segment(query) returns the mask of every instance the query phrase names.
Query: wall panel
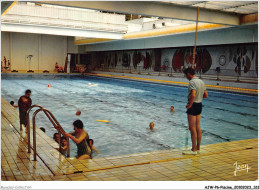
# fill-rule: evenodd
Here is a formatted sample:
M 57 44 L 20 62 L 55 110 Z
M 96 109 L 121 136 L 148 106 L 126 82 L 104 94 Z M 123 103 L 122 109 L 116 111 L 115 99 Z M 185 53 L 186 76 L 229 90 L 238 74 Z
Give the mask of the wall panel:
M 29 66 L 31 70 L 41 70 L 39 71 L 46 70 L 53 71 L 56 61 L 60 66 L 64 67 L 65 63 L 66 56 L 68 52 L 73 53 L 78 53 L 78 46 L 74 46 L 74 37 L 69 37 L 59 36 L 39 34 L 18 33 L 10 32 L 1 32 L 1 60 L 3 60 L 3 56 L 6 56 L 7 60 L 11 60 L 11 69 L 20 70 L 29 70 Z M 29 55 L 34 55 L 31 59 L 31 67 L 29 64 L 29 58 L 26 57 Z

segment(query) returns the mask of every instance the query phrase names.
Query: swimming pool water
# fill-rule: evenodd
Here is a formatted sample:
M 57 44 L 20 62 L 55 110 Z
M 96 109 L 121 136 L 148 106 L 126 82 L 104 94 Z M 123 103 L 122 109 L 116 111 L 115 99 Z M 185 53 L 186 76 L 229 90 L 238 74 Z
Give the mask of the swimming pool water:
M 3 97 L 8 101 L 14 100 L 16 104 L 20 96 L 23 95 L 26 89 L 31 89 L 32 93 L 31 97 L 34 104 L 41 105 L 52 112 L 64 129 L 68 132 L 72 132 L 73 128 L 72 124 L 74 120 L 80 119 L 84 122 L 85 130 L 89 133 L 90 138 L 94 139 L 94 145 L 101 153 L 95 157 L 111 156 L 160 150 L 184 147 L 186 139 L 187 125 L 186 105 L 187 101 L 187 87 L 181 87 L 117 79 L 89 76 L 82 78 L 77 76 L 65 77 L 44 77 L 42 78 L 30 76 L 28 77 L 2 77 L 1 86 L 1 92 Z M 208 90 L 209 94 L 209 98 L 203 100 L 203 109 L 201 121 L 201 126 L 203 134 L 202 141 L 202 145 L 245 139 L 258 138 L 258 103 L 257 96 L 254 96 Z M 52 126 L 43 113 L 39 113 L 36 121 L 36 125 L 45 128 L 48 135 L 52 137 L 55 131 Z M 71 155 L 76 156 L 76 145 L 71 141 Z M 149 128 L 149 122 L 155 122 L 155 130 L 150 132 Z M 79 118 L 75 114 L 76 110 L 81 110 L 82 114 Z M 169 112 L 172 104 L 175 108 L 175 113 Z M 111 121 L 108 123 L 98 122 L 95 120 L 106 120 Z M 98 85 L 89 87 L 89 83 Z M 189 146 L 191 146 L 190 137 L 189 138 Z

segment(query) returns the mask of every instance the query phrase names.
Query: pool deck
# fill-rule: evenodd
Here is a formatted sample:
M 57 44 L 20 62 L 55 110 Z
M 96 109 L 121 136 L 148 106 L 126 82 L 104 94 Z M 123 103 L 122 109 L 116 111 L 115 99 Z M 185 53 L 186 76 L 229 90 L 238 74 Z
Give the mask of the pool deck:
M 197 155 L 182 155 L 182 149 L 174 149 L 150 152 L 117 156 L 91 159 L 80 161 L 74 158 L 66 158 L 56 150 L 57 144 L 53 139 L 49 137 L 38 128 L 36 129 L 37 147 L 37 161 L 33 161 L 33 151 L 28 153 L 27 135 L 24 128 L 21 132 L 20 129 L 18 110 L 14 108 L 3 98 L 1 98 L 1 181 L 254 181 L 258 179 L 258 138 L 224 143 L 205 145 L 201 146 L 201 153 Z M 239 167 L 248 164 L 249 170 L 238 170 L 235 177 L 235 166 L 236 162 Z

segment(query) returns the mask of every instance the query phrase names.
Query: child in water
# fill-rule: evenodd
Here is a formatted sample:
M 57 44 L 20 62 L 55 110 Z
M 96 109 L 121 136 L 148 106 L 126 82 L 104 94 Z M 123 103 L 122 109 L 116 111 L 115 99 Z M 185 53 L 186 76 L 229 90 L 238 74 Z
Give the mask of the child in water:
M 14 108 L 18 108 L 18 105 L 14 105 L 14 101 L 10 101 L 10 106 L 11 104 Z
M 93 146 L 94 142 L 94 140 L 93 139 L 89 139 L 88 142 L 89 146 L 91 149 L 91 158 L 94 151 L 98 154 L 100 154 L 99 150 L 98 150 Z
M 64 155 L 65 155 L 68 147 L 67 145 L 67 141 L 66 137 L 62 136 L 64 137 L 61 137 L 61 148 L 60 152 Z
M 53 138 L 59 145 L 60 138 L 59 140 L 59 133 L 54 133 Z
M 171 106 L 170 111 L 173 112 L 174 112 L 174 106 Z
M 154 122 L 152 122 L 149 124 L 150 130 L 154 130 Z

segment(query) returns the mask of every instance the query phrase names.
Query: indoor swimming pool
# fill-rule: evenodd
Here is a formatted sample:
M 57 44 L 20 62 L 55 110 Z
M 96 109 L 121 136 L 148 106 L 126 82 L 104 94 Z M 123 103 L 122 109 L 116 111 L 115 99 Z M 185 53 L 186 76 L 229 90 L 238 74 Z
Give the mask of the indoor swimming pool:
M 72 132 L 73 128 L 72 124 L 74 120 L 79 119 L 83 121 L 86 130 L 89 134 L 90 138 L 94 139 L 94 146 L 101 152 L 93 157 L 101 157 L 146 152 L 185 147 L 187 128 L 187 116 L 185 107 L 187 102 L 187 87 L 182 87 L 118 79 L 89 76 L 82 77 L 76 76 L 65 77 L 59 76 L 24 76 L 14 77 L 2 77 L 1 86 L 1 94 L 8 102 L 13 101 L 17 104 L 19 98 L 27 88 L 32 90 L 31 96 L 33 104 L 38 104 L 51 111 L 60 123 L 66 132 Z M 202 141 L 202 145 L 246 139 L 258 138 L 258 100 L 256 96 L 216 91 L 208 90 L 209 98 L 203 100 L 203 109 L 201 121 L 201 127 L 203 134 Z M 47 135 L 51 136 L 56 132 L 52 125 L 42 112 L 37 116 L 36 125 L 39 127 L 45 127 Z M 76 148 L 75 143 L 71 142 L 71 156 L 75 156 L 76 152 Z M 149 123 L 154 121 L 155 127 L 154 131 L 149 131 Z M 80 117 L 74 115 L 78 109 L 82 112 Z M 170 106 L 174 106 L 175 112 L 170 112 Z M 99 120 L 106 120 L 111 121 L 106 123 L 96 121 Z M 189 140 L 189 146 L 191 146 L 190 138 Z

